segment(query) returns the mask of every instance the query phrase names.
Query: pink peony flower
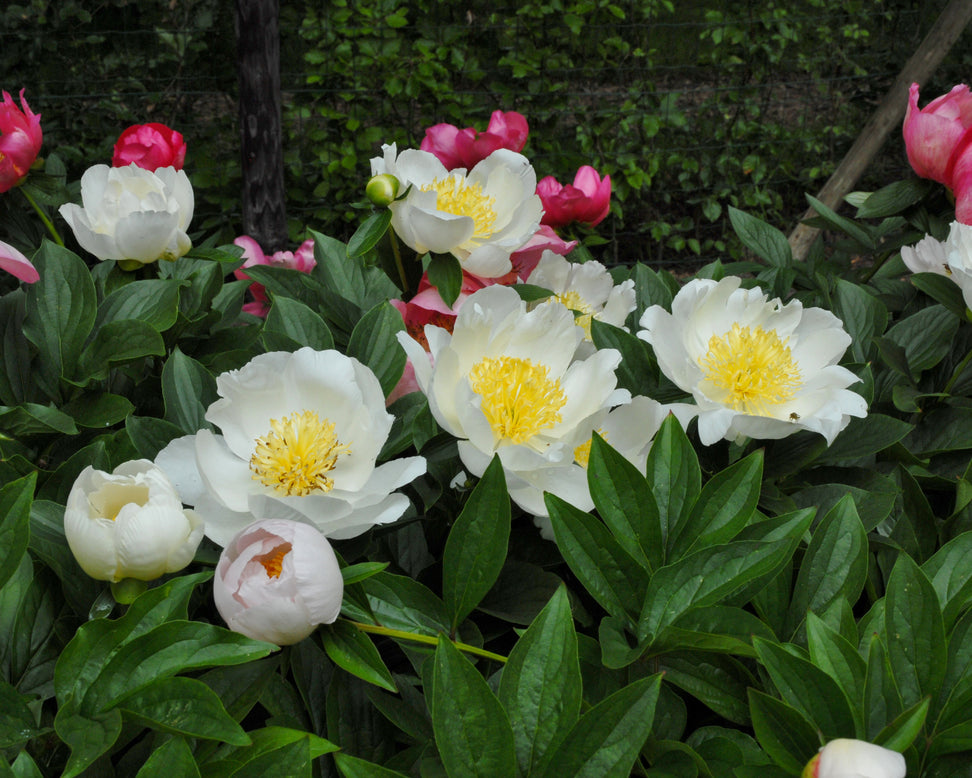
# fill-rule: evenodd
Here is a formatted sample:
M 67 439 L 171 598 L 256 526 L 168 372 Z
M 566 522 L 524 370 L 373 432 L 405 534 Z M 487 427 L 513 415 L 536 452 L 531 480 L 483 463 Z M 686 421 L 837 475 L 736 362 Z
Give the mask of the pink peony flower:
M 19 93 L 22 109 L 17 108 L 10 94 L 6 91 L 2 91 L 3 101 L 0 105 L 0 193 L 8 191 L 23 180 L 36 159 L 41 148 L 43 136 L 40 124 L 40 116 L 33 113 L 24 97 L 24 88 Z
M 0 269 L 4 270 L 24 282 L 33 283 L 39 280 L 39 273 L 27 257 L 14 247 L 0 240 Z
M 318 624 L 333 623 L 340 613 L 343 591 L 343 579 L 336 556 L 325 536 L 308 524 L 282 519 L 266 519 L 250 524 L 229 542 L 221 554 L 213 581 L 213 591 L 216 607 L 230 629 L 252 638 L 282 645 L 297 643 L 311 634 Z
M 243 235 L 233 240 L 234 244 L 243 248 L 244 265 L 233 272 L 237 279 L 245 280 L 250 278 L 245 272 L 245 268 L 257 265 L 271 265 L 295 269 L 301 272 L 310 272 L 316 265 L 314 254 L 314 241 L 308 238 L 295 252 L 284 251 L 276 252 L 271 256 L 265 255 L 257 242 L 249 236 Z M 262 284 L 252 282 L 249 289 L 254 301 L 243 305 L 243 311 L 264 318 L 269 310 L 265 289 Z
M 112 163 L 112 167 L 123 167 L 133 163 L 141 168 L 153 171 L 163 167 L 174 167 L 177 171 L 183 168 L 186 151 L 186 145 L 180 133 L 160 123 L 149 123 L 131 126 L 123 132 L 115 143 Z
M 526 144 L 529 130 L 527 122 L 524 116 L 515 111 L 505 112 L 497 110 L 492 114 L 487 130 L 479 133 L 473 127 L 461 129 L 449 124 L 437 124 L 427 129 L 426 134 L 420 145 L 421 150 L 428 151 L 437 157 L 447 169 L 463 168 L 470 169 L 498 149 L 508 149 L 519 153 Z
M 611 190 L 610 176 L 601 177 L 592 166 L 582 166 L 575 176 L 573 184 L 561 185 L 553 176 L 547 176 L 537 183 L 537 193 L 540 197 L 544 208 L 544 214 L 540 222 L 554 228 L 564 226 L 573 222 L 581 222 L 593 227 L 605 218 L 609 211 Z
M 546 250 L 562 256 L 569 254 L 577 246 L 577 241 L 563 241 L 549 225 L 542 224 L 535 235 L 520 249 L 511 255 L 513 270 L 519 280 L 527 281 Z
M 918 108 L 919 85 L 915 83 L 910 87 L 909 102 L 903 126 L 903 133 L 909 162 L 918 175 L 942 183 L 952 191 L 956 199 L 956 220 L 964 224 L 972 224 L 972 102 L 972 94 L 966 84 L 957 85 L 947 94 L 936 98 L 923 109 Z

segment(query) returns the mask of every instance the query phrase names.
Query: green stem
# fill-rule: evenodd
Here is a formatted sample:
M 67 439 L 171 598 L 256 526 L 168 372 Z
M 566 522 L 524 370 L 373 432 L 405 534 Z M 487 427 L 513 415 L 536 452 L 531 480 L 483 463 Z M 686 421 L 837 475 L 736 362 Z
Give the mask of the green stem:
M 403 264 L 400 247 L 394 230 L 390 228 L 388 232 L 397 270 L 401 281 L 403 294 L 407 294 L 409 290 L 409 286 Z
M 19 187 L 20 190 L 37 213 L 57 244 L 62 247 L 66 245 L 51 221 L 35 200 L 24 187 Z
M 884 255 L 880 256 L 878 260 L 874 262 L 870 269 L 861 275 L 861 279 L 863 283 L 868 283 L 871 279 L 893 253 L 885 253 Z
M 362 631 L 393 638 L 415 642 L 433 646 L 438 644 L 439 638 L 394 629 L 350 620 L 345 620 Z M 502 663 L 507 663 L 507 657 L 473 646 L 459 642 L 451 641 L 456 648 L 467 653 Z
M 954 384 L 965 369 L 972 358 L 972 350 L 970 350 L 963 359 L 956 370 L 953 373 L 943 390 L 944 394 L 950 394 L 952 388 Z

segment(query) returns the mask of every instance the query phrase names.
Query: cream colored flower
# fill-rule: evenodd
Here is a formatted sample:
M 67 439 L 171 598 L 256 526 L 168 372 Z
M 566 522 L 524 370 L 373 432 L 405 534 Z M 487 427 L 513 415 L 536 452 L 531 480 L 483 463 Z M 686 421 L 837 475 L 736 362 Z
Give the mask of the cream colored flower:
M 551 251 L 545 251 L 536 267 L 527 279 L 530 284 L 548 289 L 554 293 L 552 300 L 564 305 L 575 313 L 575 322 L 584 329 L 586 341 L 591 341 L 591 320 L 596 319 L 626 330 L 625 321 L 628 315 L 636 306 L 634 282 L 631 278 L 616 285 L 605 265 L 593 260 L 583 263 L 575 263 Z
M 906 763 L 902 754 L 866 741 L 851 739 L 837 739 L 827 743 L 802 771 L 802 778 L 906 778 Z
M 287 518 L 311 524 L 329 538 L 350 538 L 376 525 L 397 520 L 410 504 L 407 496 L 391 493 L 425 472 L 424 457 L 401 458 L 376 466 L 377 457 L 389 433 L 394 418 L 385 410 L 385 398 L 378 380 L 369 367 L 336 351 L 318 351 L 306 347 L 294 352 L 272 352 L 257 356 L 241 369 L 221 374 L 216 381 L 220 398 L 209 407 L 205 418 L 219 427 L 221 435 L 206 430 L 172 441 L 155 460 L 179 486 L 184 500 L 206 517 L 206 535 L 223 546 L 238 532 L 258 518 Z
M 398 154 L 394 145 L 385 145 L 382 156 L 371 159 L 372 175 L 391 174 L 398 179 L 406 196 L 391 203 L 393 230 L 403 242 L 418 252 L 452 253 L 465 271 L 487 278 L 496 278 L 511 271 L 510 255 L 529 241 L 538 230 L 542 207 L 536 192 L 536 175 L 528 160 L 518 153 L 503 149 L 493 152 L 468 172 L 463 167 L 449 171 L 431 152 L 409 149 Z
M 740 438 L 777 439 L 805 428 L 824 436 L 829 445 L 852 418 L 866 416 L 866 400 L 847 388 L 859 380 L 853 373 L 837 364 L 851 341 L 838 317 L 821 308 L 804 308 L 798 299 L 784 305 L 777 299 L 769 300 L 759 289 L 742 290 L 738 276 L 719 280 L 693 279 L 674 296 L 671 314 L 656 304 L 645 311 L 638 336 L 652 345 L 661 370 L 675 384 L 693 396 L 698 408 L 698 433 L 703 444 Z
M 945 241 L 939 241 L 928 235 L 913 247 L 905 246 L 901 248 L 901 257 L 908 269 L 914 272 L 930 272 L 948 277 L 960 287 L 966 307 L 972 308 L 972 226 L 956 222 L 951 223 L 949 235 Z
M 125 462 L 110 473 L 87 467 L 79 474 L 69 494 L 64 515 L 64 531 L 70 548 L 82 569 L 92 578 L 117 582 L 127 577 L 148 581 L 182 569 L 191 562 L 203 535 L 203 519 L 194 511 L 184 509 L 180 496 L 162 470 L 146 459 Z
M 72 203 L 60 206 L 59 212 L 71 227 L 80 246 L 101 260 L 126 260 L 143 264 L 153 263 L 160 259 L 174 260 L 188 252 L 192 245 L 186 231 L 191 220 L 194 207 L 193 190 L 184 171 L 168 167 L 154 171 L 145 170 L 133 163 L 125 167 L 91 166 L 81 177 L 81 192 L 83 207 Z
M 401 332 L 398 336 L 414 366 L 417 383 L 427 396 L 432 414 L 444 429 L 459 439 L 460 459 L 475 477 L 482 475 L 495 453 L 501 458 L 511 497 L 527 511 L 546 513 L 538 494 L 549 491 L 576 505 L 590 500 L 585 479 L 575 479 L 574 450 L 587 441 L 604 411 L 631 399 L 627 390 L 616 389 L 615 371 L 621 355 L 612 349 L 598 351 L 583 361 L 573 359 L 584 332 L 574 324 L 573 315 L 564 306 L 541 306 L 530 312 L 514 289 L 492 285 L 471 295 L 459 312 L 452 333 L 429 324 L 425 328 L 432 364 L 421 344 Z
M 318 625 L 334 622 L 340 613 L 343 593 L 343 578 L 336 556 L 327 539 L 315 528 L 303 523 L 278 519 L 266 519 L 249 525 L 229 541 L 221 554 L 213 581 L 214 600 L 218 611 L 231 629 L 254 639 L 285 645 L 296 643 L 310 635 Z

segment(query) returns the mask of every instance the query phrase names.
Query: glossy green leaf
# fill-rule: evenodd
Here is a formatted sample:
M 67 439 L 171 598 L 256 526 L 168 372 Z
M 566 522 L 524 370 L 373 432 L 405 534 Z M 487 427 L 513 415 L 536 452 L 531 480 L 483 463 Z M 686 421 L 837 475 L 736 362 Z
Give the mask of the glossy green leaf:
M 592 438 L 587 471 L 587 480 L 596 510 L 616 540 L 629 555 L 650 571 L 662 563 L 664 550 L 658 509 L 651 489 L 643 474 L 595 432 Z
M 13 575 L 28 547 L 30 531 L 30 511 L 36 480 L 36 474 L 32 474 L 4 485 L 0 490 L 0 588 Z
M 462 511 L 451 528 L 443 553 L 443 600 L 452 617 L 453 631 L 478 604 L 497 580 L 505 561 L 510 534 L 511 510 L 502 464 L 498 456 L 494 457 L 470 495 Z
M 807 614 L 806 627 L 809 653 L 812 663 L 833 678 L 844 692 L 851 705 L 856 721 L 860 716 L 860 704 L 864 697 L 864 687 L 867 668 L 865 661 L 854 646 L 811 611 Z
M 28 697 L 19 693 L 16 689 L 4 680 L 0 678 L 0 729 L 0 749 L 20 748 L 31 739 L 37 732 L 34 716 L 27 704 L 33 701 Z
M 948 354 L 960 322 L 952 312 L 940 305 L 934 305 L 922 309 L 898 322 L 888 329 L 886 335 L 887 339 L 903 348 L 910 370 L 916 375 L 938 364 Z
M 887 326 L 889 315 L 886 307 L 869 288 L 838 278 L 836 292 L 833 299 L 833 312 L 843 322 L 844 328 L 851 336 L 851 352 L 856 362 L 867 362 L 872 356 L 875 348 L 871 342 L 873 338 L 882 334 Z
M 96 301 L 95 288 L 86 264 L 74 253 L 45 239 L 39 251 L 32 257 L 41 279 L 28 287 L 26 299 L 26 316 L 23 323 L 24 334 L 38 348 L 43 372 L 55 378 L 73 375 L 84 343 L 93 325 L 96 315 Z
M 333 337 L 323 318 L 302 302 L 283 296 L 275 296 L 264 323 L 262 331 L 263 340 L 268 350 L 293 350 L 306 346 L 319 350 L 328 350 L 334 347 Z
M 348 242 L 347 247 L 347 253 L 350 258 L 359 257 L 365 254 L 377 245 L 387 230 L 391 222 L 392 214 L 391 210 L 386 208 L 375 212 L 371 214 L 363 220 Z
M 135 280 L 116 289 L 105 297 L 98 309 L 95 324 L 96 328 L 108 322 L 127 320 L 137 320 L 147 323 L 158 332 L 163 332 L 172 326 L 177 319 L 180 288 L 185 282 L 172 279 Z
M 650 346 L 644 341 L 630 333 L 594 318 L 591 322 L 591 337 L 598 349 L 616 349 L 621 355 L 621 362 L 615 371 L 618 387 L 627 389 L 634 395 L 644 394 L 658 383 L 658 373 Z
M 651 581 L 638 621 L 637 634 L 640 642 L 650 642 L 667 626 L 691 608 L 714 605 L 727 598 L 753 580 L 773 570 L 792 553 L 792 545 L 787 539 L 772 542 L 742 541 L 700 549 L 657 571 Z
M 923 696 L 938 693 L 945 675 L 947 650 L 943 619 L 937 594 L 928 578 L 908 555 L 900 553 L 891 573 L 887 586 L 885 616 L 885 631 L 888 653 L 896 684 L 905 708 L 915 705 Z
M 193 678 L 167 677 L 154 680 L 130 694 L 124 695 L 118 705 L 125 715 L 153 728 L 190 737 L 216 740 L 236 745 L 249 745 L 250 740 L 238 723 L 230 717 L 219 698 L 206 684 Z
M 557 747 L 577 720 L 582 701 L 582 685 L 576 636 L 566 588 L 561 587 L 514 646 L 501 675 L 498 696 L 509 715 L 513 731 L 519 775 L 531 775 L 542 762 L 545 754 Z
M 430 706 L 435 737 L 441 759 L 450 778 L 503 778 L 515 775 L 516 759 L 513 731 L 507 713 L 476 668 L 445 637 L 441 637 L 434 656 L 433 692 Z
M 634 762 L 650 733 L 661 682 L 661 675 L 656 674 L 633 682 L 600 702 L 585 713 L 569 732 L 546 763 L 541 774 L 544 778 L 561 778 L 568 775 L 577 778 L 628 778 Z
M 202 364 L 186 355 L 177 346 L 164 364 L 162 372 L 162 392 L 165 405 L 165 420 L 182 429 L 185 434 L 193 434 L 202 429 L 209 429 L 210 425 L 205 419 L 205 413 L 211 403 L 218 399 L 215 378 Z
M 900 696 L 896 687 L 891 668 L 881 637 L 874 632 L 867 646 L 867 673 L 865 678 L 864 695 L 862 707 L 866 725 L 865 739 L 872 739 L 891 721 L 903 711 Z
M 107 378 L 111 367 L 152 356 L 164 356 L 166 352 L 164 341 L 159 333 L 147 322 L 132 319 L 107 322 L 99 328 L 94 337 L 86 346 L 82 352 L 76 372 L 77 383 L 82 385 L 93 380 L 102 380 Z
M 947 633 L 972 599 L 972 532 L 965 532 L 952 539 L 941 547 L 938 551 L 921 566 L 922 571 L 930 581 L 943 607 L 943 618 Z
M 462 270 L 458 260 L 450 254 L 431 254 L 427 270 L 429 283 L 438 290 L 442 301 L 449 307 L 453 306 L 460 292 L 463 279 Z
M 354 327 L 347 349 L 347 355 L 356 358 L 372 370 L 378 378 L 386 397 L 401 378 L 405 366 L 406 356 L 396 337 L 396 333 L 406 331 L 401 315 L 389 302 L 385 301 L 377 305 L 366 313 Z
M 316 263 L 312 276 L 321 280 L 328 289 L 339 296 L 356 304 L 361 305 L 361 295 L 364 285 L 364 276 L 360 259 L 349 256 L 347 245 L 333 238 L 312 230 L 308 230 L 314 241 L 314 252 Z
M 771 266 L 782 268 L 789 267 L 793 262 L 791 250 L 785 235 L 778 229 L 758 218 L 729 205 L 728 212 L 730 221 L 736 233 L 742 242 L 758 256 L 765 260 Z
M 873 742 L 891 750 L 902 752 L 909 748 L 919 735 L 924 726 L 929 708 L 930 698 L 926 697 L 907 710 L 900 714 L 895 720 L 890 723 L 874 738 Z
M 701 472 L 695 451 L 674 415 L 670 415 L 665 420 L 656 434 L 648 457 L 646 469 L 648 481 L 652 486 L 659 512 L 663 536 L 667 546 L 669 533 L 692 509 L 701 489 Z
M 820 744 L 815 728 L 803 715 L 790 705 L 755 689 L 750 689 L 748 694 L 754 732 L 761 746 L 777 764 L 793 775 L 799 774 L 805 765 L 818 751 Z
M 836 598 L 843 597 L 855 603 L 863 588 L 867 573 L 867 536 L 858 516 L 852 498 L 848 496 L 841 500 L 823 519 L 813 532 L 810 544 L 800 566 L 790 611 L 789 625 L 790 635 L 811 611 L 820 615 Z
M 339 771 L 344 778 L 409 778 L 404 774 L 344 753 L 335 753 L 334 759 Z
M 125 428 L 133 444 L 143 458 L 154 460 L 158 453 L 171 441 L 186 434 L 182 427 L 165 420 L 149 416 L 127 416 L 125 423 Z
M 180 736 L 169 740 L 154 750 L 137 774 L 135 778 L 201 778 L 200 770 L 186 741 Z
M 361 679 L 393 692 L 397 690 L 391 675 L 370 637 L 347 621 L 338 621 L 325 627 L 322 632 L 323 645 L 327 654 L 334 663 Z
M 665 681 L 694 697 L 717 714 L 729 721 L 742 726 L 750 726 L 750 714 L 747 699 L 747 689 L 757 684 L 743 663 L 733 657 L 724 654 L 683 651 L 660 657 L 660 668 L 664 673 Z
M 756 508 L 762 486 L 763 460 L 762 451 L 757 451 L 713 476 L 704 486 L 690 513 L 669 530 L 669 559 L 680 559 L 689 549 L 714 545 L 729 541 L 748 523 Z
M 648 580 L 648 573 L 620 545 L 601 521 L 547 492 L 545 498 L 557 544 L 570 568 L 584 587 L 610 615 L 633 619 L 641 605 Z
M 783 699 L 799 710 L 822 732 L 826 740 L 850 736 L 858 731 L 849 701 L 836 681 L 809 661 L 787 651 L 784 646 L 759 638 L 754 638 L 754 646 L 761 661 Z
M 367 597 L 371 612 L 381 626 L 433 636 L 450 630 L 451 620 L 443 603 L 432 591 L 419 582 L 407 577 L 383 572 L 370 577 L 355 586 L 361 586 Z M 370 614 L 351 610 L 348 614 L 360 621 L 370 621 Z M 345 610 L 350 605 L 346 599 Z

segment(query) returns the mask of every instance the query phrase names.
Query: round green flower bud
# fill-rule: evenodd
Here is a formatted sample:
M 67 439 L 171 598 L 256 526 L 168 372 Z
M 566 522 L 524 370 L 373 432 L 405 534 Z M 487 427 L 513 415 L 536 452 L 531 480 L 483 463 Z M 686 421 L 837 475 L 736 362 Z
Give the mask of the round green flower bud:
M 394 201 L 398 194 L 400 187 L 400 183 L 397 178 L 390 174 L 381 174 L 372 177 L 369 181 L 366 187 L 366 196 L 372 203 L 378 206 L 388 206 Z

